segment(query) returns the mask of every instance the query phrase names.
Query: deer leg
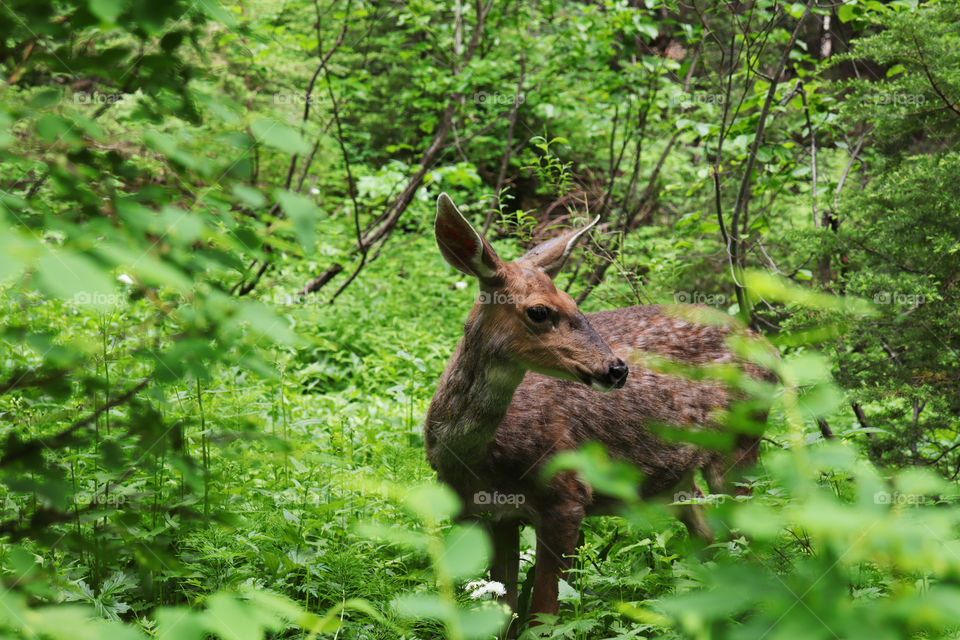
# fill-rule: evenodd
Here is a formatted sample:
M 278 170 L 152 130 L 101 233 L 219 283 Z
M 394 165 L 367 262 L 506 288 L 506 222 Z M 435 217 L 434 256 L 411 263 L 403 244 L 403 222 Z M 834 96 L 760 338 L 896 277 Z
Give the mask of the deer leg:
M 698 538 L 708 544 L 712 544 L 714 540 L 714 534 L 707 524 L 703 514 L 702 506 L 698 504 L 685 504 L 677 507 L 677 516 L 686 527 L 691 537 Z M 694 496 L 702 497 L 703 493 L 694 479 L 691 473 L 689 477 L 684 483 L 689 489 L 680 493 L 677 497 Z
M 494 522 L 491 526 L 491 533 L 494 551 L 490 572 L 491 579 L 504 585 L 506 593 L 501 599 L 516 613 L 518 606 L 519 539 L 520 528 L 517 522 L 513 521 Z
M 740 434 L 737 439 L 734 449 L 729 455 L 718 456 L 704 466 L 703 473 L 711 493 L 724 493 L 736 495 L 749 495 L 753 492 L 749 487 L 735 486 L 736 482 L 740 480 L 744 471 L 754 466 L 758 459 L 760 438 Z
M 559 610 L 559 581 L 571 564 L 570 556 L 575 553 L 580 525 L 584 516 L 584 509 L 580 504 L 562 510 L 561 512 L 544 517 L 537 527 L 537 543 L 534 586 L 530 614 L 544 613 L 556 615 Z
M 737 439 L 734 463 L 735 475 L 730 484 L 741 479 L 744 471 L 755 466 L 759 458 L 760 438 L 750 436 L 742 435 Z M 749 487 L 734 487 L 734 495 L 751 495 L 753 490 Z
M 708 544 L 712 544 L 714 540 L 714 534 L 707 524 L 700 505 L 683 505 L 679 507 L 678 517 L 685 526 L 691 536 L 701 539 Z

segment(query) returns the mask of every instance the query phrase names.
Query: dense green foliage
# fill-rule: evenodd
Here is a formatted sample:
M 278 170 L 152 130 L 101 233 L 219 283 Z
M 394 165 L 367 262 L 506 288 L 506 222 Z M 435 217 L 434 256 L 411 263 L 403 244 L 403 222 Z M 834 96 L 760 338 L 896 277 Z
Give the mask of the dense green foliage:
M 446 190 L 509 259 L 552 230 L 600 214 L 602 227 L 557 280 L 589 311 L 640 303 L 704 303 L 765 333 L 782 357 L 764 361 L 782 380 L 776 391 L 733 378 L 750 401 L 774 404 L 752 498 L 703 498 L 719 542 L 699 550 L 663 505 L 638 502 L 634 473 L 591 448 L 558 461 L 627 503 L 622 517 L 588 520 L 577 561 L 561 591 L 561 617 L 528 633 L 559 638 L 947 638 L 960 632 L 960 511 L 954 503 L 960 462 L 960 211 L 960 38 L 957 0 L 828 3 L 626 1 L 509 3 L 286 1 L 9 0 L 0 4 L 0 581 L 0 636 L 15 638 L 493 637 L 506 613 L 466 584 L 483 577 L 490 544 L 479 527 L 451 523 L 459 507 L 425 463 L 421 421 L 476 292 L 440 258 L 432 236 L 433 201 Z

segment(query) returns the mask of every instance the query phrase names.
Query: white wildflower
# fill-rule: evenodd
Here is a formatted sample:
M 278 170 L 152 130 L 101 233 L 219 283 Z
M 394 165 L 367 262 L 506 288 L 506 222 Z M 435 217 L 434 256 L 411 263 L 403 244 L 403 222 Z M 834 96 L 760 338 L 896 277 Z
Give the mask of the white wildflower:
M 457 281 L 454 285 L 456 289 L 461 290 L 462 290 L 468 287 L 468 283 L 465 281 Z
M 520 563 L 522 564 L 526 563 L 533 564 L 535 560 L 534 553 L 530 550 L 524 550 L 519 554 Z
M 491 594 L 497 596 L 503 596 L 506 592 L 504 585 L 497 581 L 492 581 L 478 580 L 466 584 L 465 589 L 468 593 L 471 599 L 479 599 L 486 595 Z
M 135 283 L 132 278 L 126 274 L 121 274 L 117 276 L 117 280 L 124 284 L 131 285 Z

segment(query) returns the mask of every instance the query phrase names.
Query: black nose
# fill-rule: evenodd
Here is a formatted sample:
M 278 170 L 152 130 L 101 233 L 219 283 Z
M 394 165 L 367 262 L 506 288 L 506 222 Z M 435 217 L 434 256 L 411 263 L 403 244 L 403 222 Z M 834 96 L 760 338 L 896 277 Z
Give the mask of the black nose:
M 611 380 L 616 388 L 620 388 L 624 386 L 628 373 L 628 366 L 621 360 L 619 359 L 609 366 L 609 375 Z

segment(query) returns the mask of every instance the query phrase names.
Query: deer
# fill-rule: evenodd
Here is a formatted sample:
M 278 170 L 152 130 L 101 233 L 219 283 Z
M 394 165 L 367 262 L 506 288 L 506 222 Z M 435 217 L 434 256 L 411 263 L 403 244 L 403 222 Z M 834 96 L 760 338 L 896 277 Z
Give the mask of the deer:
M 529 614 L 559 614 L 558 585 L 575 553 L 581 523 L 589 514 L 609 512 L 609 505 L 572 471 L 560 471 L 544 483 L 540 472 L 554 455 L 594 441 L 605 446 L 610 456 L 634 464 L 642 473 L 641 498 L 654 498 L 682 486 L 695 495 L 694 473 L 700 469 L 712 492 L 721 492 L 735 475 L 726 471 L 749 469 L 758 459 L 760 435 L 739 433 L 732 451 L 713 452 L 680 442 L 664 442 L 648 428 L 653 423 L 682 426 L 714 426 L 715 410 L 730 406 L 731 393 L 719 383 L 664 373 L 635 364 L 633 354 L 646 351 L 691 366 L 739 362 L 725 341 L 734 328 L 697 324 L 659 305 L 634 306 L 583 314 L 569 294 L 557 288 L 553 281 L 577 243 L 600 219 L 543 242 L 512 262 L 505 262 L 468 221 L 445 192 L 438 197 L 434 232 L 442 257 L 459 272 L 478 281 L 480 293 L 464 325 L 464 333 L 440 379 L 424 420 L 426 457 L 441 482 L 452 488 L 464 504 L 464 516 L 489 515 L 493 554 L 489 575 L 505 586 L 504 602 L 517 612 L 520 525 L 532 524 L 536 533 L 534 579 Z M 692 537 L 712 542 L 712 533 L 697 505 L 681 506 L 679 516 Z M 750 376 L 770 382 L 772 374 L 756 365 L 742 361 Z

